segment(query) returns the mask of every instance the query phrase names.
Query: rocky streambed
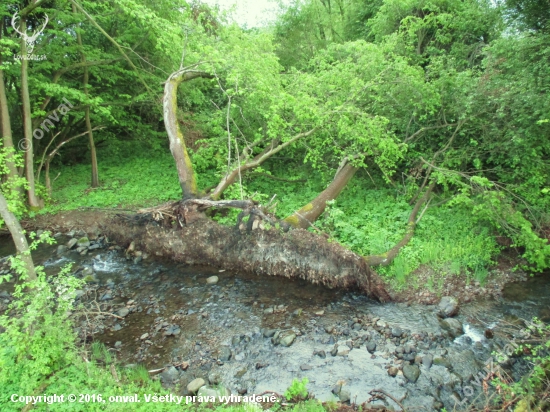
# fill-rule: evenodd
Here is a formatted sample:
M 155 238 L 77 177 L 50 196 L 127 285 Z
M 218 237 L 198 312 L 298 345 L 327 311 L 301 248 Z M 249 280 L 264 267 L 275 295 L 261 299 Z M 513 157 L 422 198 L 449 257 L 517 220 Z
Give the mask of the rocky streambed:
M 154 260 L 133 248 L 122 250 L 103 236 L 90 236 L 74 231 L 66 235 L 57 235 L 60 246 L 44 247 L 35 253 L 35 260 L 43 262 L 48 272 L 54 273 L 67 262 L 74 262 L 74 275 L 86 279 L 88 285 L 78 293 L 78 300 L 96 307 L 109 314 L 77 325 L 81 339 L 102 341 L 127 368 L 143 363 L 167 387 L 180 394 L 212 390 L 242 394 L 261 393 L 267 391 L 284 392 L 294 378 L 309 380 L 308 388 L 318 399 L 362 403 L 369 400 L 371 390 L 380 389 L 392 396 L 371 403 L 399 410 L 398 402 L 409 410 L 460 409 L 471 403 L 483 404 L 493 393 L 479 385 L 480 373 L 490 379 L 484 366 L 492 352 L 506 346 L 512 332 L 520 327 L 519 318 L 545 317 L 550 297 L 550 283 L 544 278 L 512 285 L 504 290 L 503 299 L 479 301 L 457 307 L 453 299 L 445 299 L 438 305 L 381 304 L 356 293 L 333 290 L 298 280 L 248 275 Z M 522 362 L 512 358 L 502 368 L 517 378 L 526 368 Z M 0 304 L 4 306 L 11 300 L 9 284 L 0 292 Z M 0 252 L 0 256 L 11 252 L 6 245 Z M 0 271 L 7 272 L 4 258 Z

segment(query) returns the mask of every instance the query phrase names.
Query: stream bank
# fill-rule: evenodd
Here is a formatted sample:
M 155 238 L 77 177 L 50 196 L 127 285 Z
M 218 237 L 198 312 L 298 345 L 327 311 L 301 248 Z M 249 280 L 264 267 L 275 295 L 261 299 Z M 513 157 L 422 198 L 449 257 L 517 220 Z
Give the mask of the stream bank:
M 457 399 L 464 399 L 464 389 L 481 369 L 491 353 L 506 344 L 511 323 L 534 316 L 548 318 L 550 287 L 545 277 L 507 286 L 501 299 L 486 299 L 461 306 L 456 320 L 462 324 L 465 334 L 455 337 L 443 329 L 435 306 L 400 303 L 381 304 L 355 291 L 334 290 L 299 279 L 287 279 L 158 260 L 136 250 L 128 254 L 102 236 L 90 236 L 89 244 L 77 245 L 84 232 L 70 230 L 68 236 L 57 234 L 59 246 L 43 247 L 32 256 L 52 274 L 67 262 L 74 262 L 74 275 L 87 279 L 88 285 L 78 294 L 81 302 L 96 301 L 104 311 L 115 314 L 121 318 L 105 317 L 92 325 L 85 322 L 77 325 L 82 341 L 99 340 L 114 352 L 121 363 L 129 368 L 141 363 L 149 369 L 163 369 L 157 376 L 164 384 L 179 394 L 187 394 L 189 384 L 199 378 L 209 385 L 222 385 L 233 393 L 261 393 L 269 389 L 282 394 L 295 378 L 308 377 L 310 390 L 318 399 L 365 402 L 371 389 L 382 389 L 391 394 L 410 410 L 453 409 Z M 505 367 L 516 378 L 525 372 L 525 365 L 515 360 Z M 9 288 L 2 291 L 3 304 L 10 301 Z M 477 402 L 482 404 L 487 396 L 479 389 Z M 387 400 L 387 407 L 400 409 L 394 401 Z M 485 338 L 485 329 L 491 329 L 493 338 Z M 0 255 L 11 253 L 4 247 Z

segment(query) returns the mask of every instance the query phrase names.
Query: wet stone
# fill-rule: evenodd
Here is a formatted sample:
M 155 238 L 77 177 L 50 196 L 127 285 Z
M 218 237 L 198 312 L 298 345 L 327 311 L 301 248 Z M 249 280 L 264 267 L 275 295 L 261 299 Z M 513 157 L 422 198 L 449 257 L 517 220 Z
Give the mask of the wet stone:
M 389 368 L 388 369 L 388 375 L 392 377 L 396 377 L 399 370 L 397 367 L 393 366 Z
M 217 283 L 219 279 L 218 276 L 211 276 L 206 279 L 207 284 L 215 284 Z
M 397 338 L 401 337 L 403 333 L 402 329 L 398 327 L 395 327 L 391 329 L 391 332 L 392 336 Z
M 456 298 L 449 296 L 443 296 L 438 306 L 439 315 L 444 318 L 451 317 L 457 314 L 459 309 L 458 305 L 458 301 Z
M 372 354 L 373 353 L 376 351 L 376 347 L 377 347 L 376 343 L 372 341 L 369 341 L 366 346 L 367 351 Z
M 76 246 L 79 248 L 89 248 L 90 244 L 91 246 L 90 240 L 86 237 L 82 237 L 77 241 Z
M 59 245 L 57 248 L 56 252 L 58 256 L 64 254 L 67 250 L 68 249 L 67 246 L 63 245 Z
M 67 247 L 68 249 L 72 249 L 77 244 L 78 240 L 75 238 L 70 239 L 67 243 Z
M 318 351 L 314 352 L 314 356 L 315 355 L 323 359 L 327 358 L 326 357 L 326 352 L 323 350 Z
M 418 366 L 414 365 L 404 365 L 403 368 L 403 374 L 408 381 L 412 383 L 416 383 L 420 375 L 420 370 Z
M 456 319 L 454 318 L 446 318 L 448 319 L 443 319 L 440 323 L 442 328 L 449 332 L 449 334 L 453 337 L 457 337 L 463 334 L 464 332 L 462 324 Z
M 287 347 L 291 345 L 293 345 L 292 344 L 296 338 L 296 334 L 294 332 L 290 331 L 286 331 L 286 332 L 280 334 L 279 337 L 279 341 L 280 345 Z

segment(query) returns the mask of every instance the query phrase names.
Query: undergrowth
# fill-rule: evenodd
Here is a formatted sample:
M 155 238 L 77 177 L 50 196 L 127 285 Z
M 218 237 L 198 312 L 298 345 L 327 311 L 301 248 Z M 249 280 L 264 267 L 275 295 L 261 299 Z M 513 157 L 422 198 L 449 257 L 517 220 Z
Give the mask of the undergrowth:
M 426 267 L 444 276 L 460 275 L 484 283 L 488 275 L 490 267 L 499 250 L 490 227 L 472 219 L 471 212 L 464 206 L 448 207 L 444 205 L 430 208 L 423 214 L 412 240 L 400 253 L 391 265 L 377 269 L 381 274 L 403 286 L 409 283 L 410 275 Z M 180 199 L 181 194 L 176 171 L 172 157 L 168 154 L 144 158 L 138 157 L 112 163 L 100 163 L 101 188 L 90 189 L 88 183 L 90 168 L 86 164 L 52 170 L 52 175 L 59 173 L 59 177 L 54 184 L 53 197 L 44 211 L 49 212 L 87 207 L 98 208 L 134 208 L 157 205 L 163 202 Z M 383 253 L 396 244 L 402 237 L 412 208 L 408 203 L 408 198 L 398 193 L 396 189 L 381 189 L 376 187 L 376 181 L 355 177 L 335 202 L 330 202 L 325 212 L 315 224 L 317 228 L 327 233 L 331 238 L 363 256 Z M 251 198 L 265 205 L 275 195 L 274 203 L 278 203 L 274 213 L 280 218 L 284 218 L 314 198 L 325 187 L 321 176 L 312 178 L 310 170 L 305 166 L 295 166 L 291 169 L 283 162 L 274 162 L 270 170 L 256 169 L 253 176 L 243 175 L 242 185 L 232 185 L 224 194 L 225 198 Z M 205 188 L 217 183 L 219 175 L 211 169 L 206 169 L 197 174 L 199 187 Z M 234 225 L 239 210 L 212 212 L 212 218 L 222 224 Z M 298 180 L 298 182 L 276 180 L 268 176 L 272 173 L 277 179 Z

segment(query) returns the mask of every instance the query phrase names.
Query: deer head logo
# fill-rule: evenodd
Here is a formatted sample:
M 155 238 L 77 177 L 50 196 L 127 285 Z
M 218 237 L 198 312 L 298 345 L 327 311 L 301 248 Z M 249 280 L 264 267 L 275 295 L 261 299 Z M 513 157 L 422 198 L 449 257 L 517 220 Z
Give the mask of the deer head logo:
M 17 12 L 12 16 L 11 24 L 15 31 L 22 37 L 26 44 L 27 48 L 27 53 L 32 54 L 36 41 L 38 37 L 44 30 L 49 20 L 47 14 L 45 21 L 43 25 L 40 29 L 35 30 L 32 35 L 29 35 L 20 31 L 17 27 L 16 22 L 19 17 Z

